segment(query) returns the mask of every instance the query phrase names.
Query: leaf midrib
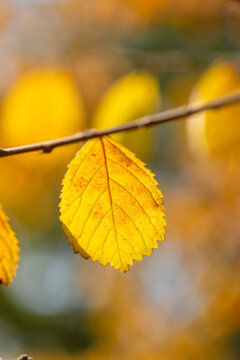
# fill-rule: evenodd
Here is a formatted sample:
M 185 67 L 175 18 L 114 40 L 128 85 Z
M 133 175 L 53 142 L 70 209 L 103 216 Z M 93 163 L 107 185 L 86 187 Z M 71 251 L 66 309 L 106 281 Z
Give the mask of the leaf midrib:
M 110 184 L 110 179 L 109 175 L 108 164 L 107 159 L 106 152 L 103 139 L 101 137 L 100 139 L 101 143 L 103 152 L 104 159 L 106 171 L 107 185 L 109 197 L 111 207 L 112 211 L 111 210 L 112 216 L 113 226 L 116 240 L 117 248 L 121 265 L 121 266 L 124 271 L 124 267 L 123 265 L 119 247 L 119 245 L 117 233 L 115 220 L 113 208 L 113 203 L 111 191 Z

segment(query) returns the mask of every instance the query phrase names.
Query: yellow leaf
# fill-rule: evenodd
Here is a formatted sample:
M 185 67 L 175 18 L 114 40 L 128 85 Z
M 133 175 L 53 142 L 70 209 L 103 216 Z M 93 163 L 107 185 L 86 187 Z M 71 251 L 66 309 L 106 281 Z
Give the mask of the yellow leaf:
M 240 104 L 237 103 L 217 110 L 207 111 L 190 116 L 187 123 L 188 138 L 190 147 L 193 153 L 199 156 L 203 156 L 221 157 L 238 153 L 240 149 L 240 123 L 239 119 L 240 115 Z M 219 63 L 213 64 L 203 75 L 194 89 L 191 98 L 191 102 L 206 102 L 235 91 L 240 88 L 240 84 L 239 77 L 236 70 L 231 63 L 220 62 Z
M 117 80 L 104 95 L 96 109 L 93 119 L 92 127 L 99 129 L 105 129 L 114 126 L 120 125 L 125 123 L 155 112 L 158 110 L 161 104 L 161 97 L 158 79 L 150 73 L 145 71 L 130 72 Z M 113 138 L 142 157 L 148 153 L 148 149 L 151 143 L 152 129 L 140 129 L 129 132 L 114 134 Z
M 63 181 L 63 187 L 61 195 L 60 212 L 60 218 L 70 242 L 73 246 L 75 252 L 79 252 L 86 257 L 90 256 L 93 261 L 97 260 L 103 265 L 109 264 L 124 272 L 133 264 L 133 260 L 141 261 L 143 255 L 151 255 L 153 248 L 158 248 L 158 240 L 164 240 L 164 228 L 165 224 L 161 191 L 157 187 L 157 183 L 152 174 L 134 154 L 110 138 L 105 137 L 88 141 L 80 150 L 70 164 Z
M 0 141 L 1 147 L 8 147 L 26 144 L 66 136 L 84 129 L 86 123 L 84 107 L 80 92 L 74 79 L 69 72 L 58 68 L 46 67 L 35 69 L 23 74 L 4 96 L 0 114 Z M 27 222 L 45 229 L 55 220 L 52 214 L 54 214 L 53 208 L 55 199 L 53 189 L 56 188 L 56 183 L 67 165 L 77 151 L 78 146 L 74 145 L 64 148 L 54 149 L 50 156 L 37 152 L 22 155 L 1 160 L 0 198 L 21 221 Z M 12 187 L 12 183 L 16 177 L 18 181 Z
M 76 84 L 73 77 L 66 71 L 60 69 L 48 68 L 43 69 L 36 69 L 22 75 L 5 96 L 3 100 L 1 116 L 1 135 L 2 146 L 10 147 L 48 140 L 68 135 L 81 130 L 85 127 L 85 115 L 83 103 Z M 60 150 L 54 151 L 48 166 L 49 168 L 56 167 L 64 161 L 68 153 Z M 19 164 L 22 160 L 24 166 L 32 166 L 36 153 L 31 156 L 21 156 L 18 160 Z M 44 163 L 41 167 L 41 172 L 46 166 L 46 159 L 44 159 Z
M 68 72 L 61 70 L 60 69 L 37 69 L 21 76 L 6 96 L 3 103 L 2 118 L 3 116 L 3 131 L 10 145 L 19 145 L 26 144 L 30 142 L 38 142 L 46 140 L 46 133 L 49 140 L 53 138 L 59 137 L 78 129 L 82 127 L 84 123 L 83 105 L 79 96 L 77 87 L 74 80 Z
M 19 257 L 19 250 L 18 241 L 8 222 L 8 219 L 2 208 L 0 204 L 0 283 L 8 285 L 11 283 L 12 279 L 15 275 L 15 269 L 17 268 L 17 264 Z

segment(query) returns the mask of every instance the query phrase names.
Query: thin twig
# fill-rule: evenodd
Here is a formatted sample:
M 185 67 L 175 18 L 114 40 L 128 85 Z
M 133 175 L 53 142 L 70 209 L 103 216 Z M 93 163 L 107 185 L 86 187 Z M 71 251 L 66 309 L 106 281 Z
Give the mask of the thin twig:
M 45 153 L 50 153 L 54 148 L 83 141 L 116 133 L 157 125 L 180 119 L 206 110 L 211 110 L 230 105 L 237 102 L 240 102 L 240 90 L 233 93 L 216 99 L 203 104 L 199 104 L 193 103 L 162 112 L 146 116 L 130 122 L 103 130 L 90 129 L 68 136 L 49 141 L 48 141 L 10 148 L 0 149 L 0 157 L 5 157 L 20 154 L 42 150 Z

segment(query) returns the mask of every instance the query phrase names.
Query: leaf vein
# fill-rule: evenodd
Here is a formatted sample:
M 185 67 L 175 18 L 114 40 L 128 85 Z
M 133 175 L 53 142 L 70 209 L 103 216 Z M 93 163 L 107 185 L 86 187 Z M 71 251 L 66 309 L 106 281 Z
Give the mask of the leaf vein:
M 112 209 L 112 216 L 113 224 L 115 235 L 117 246 L 118 253 L 120 261 L 123 270 L 123 267 L 124 269 L 121 256 L 119 246 L 117 234 L 115 221 L 113 209 L 113 204 L 111 192 L 110 185 L 110 180 L 108 168 L 107 162 L 107 158 L 105 149 L 103 140 L 101 137 L 100 139 L 103 151 L 104 158 L 106 166 L 106 175 L 108 187 L 108 192 L 111 205 Z
M 103 255 L 104 247 L 106 243 L 108 237 L 113 229 L 113 227 L 111 227 L 109 231 L 108 231 L 106 236 L 102 244 L 102 249 L 101 258 L 103 258 Z M 93 259 L 95 257 L 97 253 L 100 249 L 99 248 L 97 249 L 96 250 L 93 256 L 92 255 Z
M 72 183 L 73 183 L 78 172 L 79 171 L 82 164 L 91 151 L 92 151 L 96 144 L 96 142 L 95 142 L 90 150 L 87 152 L 78 165 L 78 166 L 74 175 L 72 179 Z
M 134 226 L 140 234 L 144 244 L 147 250 L 148 252 L 149 250 L 149 249 L 145 241 L 142 233 L 136 225 L 132 219 L 129 215 L 124 209 L 123 211 L 123 208 L 115 202 L 114 204 L 120 208 L 122 212 L 126 215 L 133 224 Z
M 122 168 L 128 173 L 134 177 L 145 189 L 149 194 L 153 200 L 155 204 L 157 204 L 159 207 L 159 204 L 153 196 L 151 192 L 141 180 L 133 173 L 127 168 L 122 165 L 122 164 L 117 161 L 113 160 L 114 159 L 109 158 L 109 160 L 120 166 Z M 142 170 L 143 171 L 135 162 L 134 164 L 138 166 L 138 168 Z M 144 174 L 146 175 L 152 180 L 146 173 Z
M 65 214 L 69 211 L 70 207 L 74 204 L 77 199 L 81 199 L 82 201 L 82 198 L 85 192 L 92 181 L 97 174 L 104 166 L 104 164 L 98 168 L 97 169 L 89 180 L 84 189 L 81 195 L 79 195 L 70 203 L 68 208 L 65 213 Z M 81 204 L 81 203 L 80 201 L 79 208 Z
M 129 244 L 133 252 L 134 255 L 135 253 L 136 257 L 138 255 L 136 251 L 128 239 L 119 232 L 118 233 L 122 238 L 124 240 Z
M 112 209 L 110 208 L 104 215 L 98 223 L 94 229 L 92 234 L 91 235 L 90 239 L 86 247 L 86 250 L 84 251 L 87 251 L 91 241 L 98 227 L 99 227 L 103 220 L 106 216 Z
M 139 206 L 145 214 L 149 220 L 149 221 L 154 228 L 157 232 L 158 234 L 159 232 L 159 231 L 156 227 L 152 222 L 151 217 L 149 215 L 138 200 L 134 197 L 132 193 L 130 193 L 130 191 L 121 184 L 112 178 L 111 177 L 111 181 L 113 181 L 116 185 L 120 186 L 123 190 L 125 190 L 134 201 L 138 203 Z
M 14 261 L 14 252 L 13 250 L 6 240 L 4 236 L 3 235 L 0 239 L 1 240 L 2 240 L 6 247 L 9 251 L 11 259 Z M 2 218 L 0 216 L 0 221 L 1 225 L 4 229 L 5 230 L 7 235 L 9 236 L 10 235 L 11 237 L 11 234 L 8 229 Z
M 78 238 L 80 239 L 82 235 L 86 225 L 92 212 L 95 207 L 97 203 L 100 199 L 103 194 L 104 194 L 107 189 L 107 186 L 100 194 L 95 201 L 90 210 L 86 218 L 86 222 L 85 220 L 81 233 Z

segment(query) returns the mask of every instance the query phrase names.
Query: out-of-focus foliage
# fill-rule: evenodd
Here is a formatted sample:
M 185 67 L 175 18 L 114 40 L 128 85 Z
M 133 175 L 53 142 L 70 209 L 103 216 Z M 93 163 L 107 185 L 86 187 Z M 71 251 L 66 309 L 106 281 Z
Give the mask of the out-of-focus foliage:
M 156 19 L 156 15 L 161 13 L 161 17 L 162 17 L 164 13 L 166 15 L 167 10 L 170 6 L 171 1 L 167 0 L 159 0 L 161 1 L 155 0 L 150 0 L 149 2 L 145 2 L 142 0 L 139 1 L 135 0 L 125 0 L 126 3 L 135 9 L 142 15 L 148 18 L 152 19 Z
M 85 127 L 85 122 L 83 106 L 75 81 L 66 71 L 58 70 L 54 69 L 47 69 L 35 70 L 27 74 L 23 75 L 9 92 L 3 101 L 2 107 L 1 134 L 2 144 L 9 147 L 27 144 L 57 138 L 77 132 Z M 62 149 L 53 153 L 51 166 L 55 168 L 59 166 L 62 162 L 64 157 L 68 157 L 68 149 L 62 150 Z M 25 166 L 30 156 L 26 157 L 20 157 L 20 161 L 22 160 Z M 30 158 L 31 163 L 32 165 L 32 158 Z
M 61 196 L 62 200 L 60 204 L 60 218 L 64 225 L 64 229 L 75 252 L 79 252 L 85 259 L 91 256 L 93 262 L 97 260 L 103 265 L 109 264 L 115 268 L 125 272 L 129 270 L 129 265 L 133 265 L 133 260 L 141 261 L 144 255 L 151 256 L 153 248 L 158 248 L 158 240 L 164 240 L 164 225 L 165 225 L 161 192 L 157 187 L 157 183 L 153 175 L 133 153 L 108 137 L 90 140 L 77 154 L 71 162 L 67 173 L 64 178 Z
M 207 111 L 192 116 L 188 121 L 188 137 L 190 146 L 194 153 L 201 156 L 204 155 L 210 155 L 214 157 L 222 157 L 234 154 L 240 150 L 240 124 L 239 120 L 240 116 L 240 104 L 234 104 L 234 105 L 220 109 L 217 111 Z M 225 63 L 221 62 L 212 65 L 203 75 L 194 89 L 191 97 L 191 101 L 202 102 L 211 100 L 235 91 L 240 89 L 240 80 L 237 72 L 234 66 L 230 63 Z
M 67 71 L 51 68 L 34 70 L 20 77 L 16 84 L 11 88 L 4 98 L 2 105 L 0 128 L 0 138 L 2 146 L 9 147 L 27 144 L 49 140 L 71 134 L 81 130 L 85 127 L 85 117 L 83 105 L 77 86 L 72 76 Z M 68 147 L 64 149 L 57 149 L 48 157 L 43 154 L 28 154 L 17 157 L 2 160 L 0 183 L 0 193 L 3 201 L 9 203 L 14 210 L 24 206 L 32 209 L 31 212 L 33 219 L 41 215 L 41 201 L 44 191 L 46 191 L 46 195 L 51 188 L 51 184 L 53 180 L 53 174 L 56 175 L 64 169 L 64 164 L 66 164 L 74 153 L 73 147 Z M 18 180 L 13 186 L 8 186 L 17 178 Z M 50 205 L 49 212 L 54 210 Z M 23 215 L 20 209 L 20 216 Z M 46 206 L 44 212 L 47 211 Z
M 155 76 L 147 72 L 139 72 L 141 71 L 128 74 L 116 81 L 107 92 L 97 106 L 93 119 L 93 128 L 104 129 L 114 126 L 120 125 L 155 112 L 160 108 L 161 100 L 160 90 L 158 80 Z M 152 131 L 144 129 L 145 130 L 115 134 L 113 137 L 141 157 L 141 155 L 146 157 L 152 140 Z
M 19 257 L 19 250 L 18 241 L 8 222 L 8 219 L 2 208 L 0 204 L 0 284 L 10 285 L 15 274 L 15 269 L 17 268 L 17 264 Z
M 156 23 L 162 22 L 166 21 L 166 17 L 170 18 L 167 20 L 183 23 L 189 22 L 189 19 L 194 18 L 205 22 L 207 16 L 208 22 L 210 17 L 215 20 L 221 12 L 225 0 L 214 0 L 208 3 L 203 6 L 201 0 L 183 0 L 180 2 L 177 0 L 150 0 L 147 2 L 143 0 L 121 0 L 134 9 L 143 17 L 149 21 Z

